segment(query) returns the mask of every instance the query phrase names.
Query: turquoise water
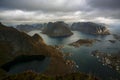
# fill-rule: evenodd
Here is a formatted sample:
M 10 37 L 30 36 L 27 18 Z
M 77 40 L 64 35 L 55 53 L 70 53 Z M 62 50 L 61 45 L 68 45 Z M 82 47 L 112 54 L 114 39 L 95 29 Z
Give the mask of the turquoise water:
M 107 40 L 115 40 L 113 36 L 112 35 L 102 36 L 101 36 L 86 34 L 76 31 L 73 31 L 74 35 L 70 36 L 71 37 L 61 38 L 52 38 L 46 35 L 41 33 L 41 31 L 37 30 L 36 31 L 32 31 L 28 33 L 28 34 L 32 36 L 33 35 L 36 33 L 37 33 L 42 36 L 42 37 L 46 43 L 46 44 L 51 45 L 64 45 L 64 47 L 62 51 L 65 52 L 69 52 L 73 55 L 71 57 L 67 57 L 67 58 L 72 60 L 76 62 L 76 64 L 80 67 L 77 70 L 81 72 L 88 73 L 90 73 L 103 79 L 104 80 L 108 80 L 115 79 L 113 80 L 117 79 L 120 80 L 120 74 L 114 70 L 110 68 L 107 66 L 103 66 L 101 62 L 98 61 L 98 59 L 95 59 L 97 58 L 90 55 L 91 51 L 96 50 L 96 49 L 102 51 L 102 52 L 113 53 L 118 52 L 120 49 L 120 42 L 118 41 L 115 42 L 117 43 L 111 43 Z M 89 39 L 87 38 L 92 39 L 98 39 L 102 41 L 100 42 L 96 42 L 91 46 L 90 47 L 84 46 L 80 46 L 79 48 L 75 48 L 71 46 L 68 45 L 68 44 L 76 41 L 80 39 Z M 109 28 L 111 32 L 111 33 L 115 33 L 119 34 L 120 28 L 118 27 L 109 27 Z

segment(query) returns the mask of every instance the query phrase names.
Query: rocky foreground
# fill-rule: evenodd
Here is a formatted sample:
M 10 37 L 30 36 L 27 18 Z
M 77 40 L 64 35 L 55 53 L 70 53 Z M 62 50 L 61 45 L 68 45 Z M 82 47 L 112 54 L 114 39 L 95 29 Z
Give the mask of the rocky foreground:
M 71 27 L 72 30 L 80 31 L 81 32 L 91 34 L 104 35 L 109 35 L 110 33 L 111 32 L 107 29 L 108 28 L 103 25 L 91 22 L 79 22 L 77 23 L 73 23 Z
M 43 29 L 42 33 L 46 34 L 51 37 L 65 37 L 73 35 L 73 34 L 69 28 L 68 29 L 68 24 L 67 24 L 63 22 L 59 21 L 54 23 L 50 22 L 49 22 L 45 28 Z
M 3 79 L 4 80 L 99 80 L 97 78 L 89 74 L 90 75 L 86 75 L 82 73 L 75 73 L 67 74 L 63 76 L 58 76 L 60 75 L 56 76 L 49 76 L 42 74 L 37 74 L 36 72 L 28 71 L 20 74 L 19 74 L 8 76 Z

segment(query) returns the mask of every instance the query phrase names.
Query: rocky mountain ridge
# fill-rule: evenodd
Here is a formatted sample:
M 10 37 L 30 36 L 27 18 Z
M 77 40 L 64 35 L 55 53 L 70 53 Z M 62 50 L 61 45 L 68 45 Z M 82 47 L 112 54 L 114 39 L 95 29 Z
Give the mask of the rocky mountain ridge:
M 71 27 L 72 30 L 80 31 L 81 32 L 91 34 L 96 34 L 105 35 L 109 35 L 110 33 L 110 32 L 107 28 L 107 27 L 101 24 L 99 24 L 91 22 L 76 22 L 78 23 L 73 23 Z

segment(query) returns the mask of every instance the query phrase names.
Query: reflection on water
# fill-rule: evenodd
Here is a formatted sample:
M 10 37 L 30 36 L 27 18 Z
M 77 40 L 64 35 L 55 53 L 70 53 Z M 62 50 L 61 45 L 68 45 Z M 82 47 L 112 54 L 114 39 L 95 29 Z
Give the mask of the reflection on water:
M 23 62 L 15 65 L 11 67 L 8 73 L 9 74 L 14 74 L 19 73 L 30 70 L 40 73 L 44 72 L 48 66 L 50 62 L 50 57 L 49 59 L 48 57 L 43 60 L 44 61 L 35 60 L 27 62 L 24 62 L 23 64 Z
M 70 36 L 71 37 L 61 38 L 52 38 L 47 36 L 47 35 L 40 33 L 40 31 L 38 30 L 36 31 L 32 31 L 27 34 L 31 35 L 35 35 L 33 34 L 37 33 L 42 36 L 42 37 L 47 44 L 52 45 L 64 45 L 63 51 L 65 52 L 69 52 L 73 55 L 70 57 L 66 57 L 73 60 L 74 60 L 79 67 L 78 70 L 79 71 L 87 73 L 91 73 L 99 77 L 100 77 L 105 80 L 110 80 L 112 78 L 116 79 L 116 78 L 120 80 L 120 74 L 114 70 L 110 68 L 107 66 L 103 66 L 102 63 L 98 62 L 98 60 L 94 57 L 89 54 L 94 50 L 99 50 L 103 52 L 112 53 L 118 52 L 120 49 L 120 42 L 118 41 L 115 42 L 117 43 L 112 43 L 107 40 L 115 40 L 113 36 L 111 35 L 104 36 L 96 35 L 84 34 L 80 32 L 76 31 L 73 31 L 74 35 Z M 89 39 L 87 38 L 93 39 L 97 39 L 102 41 L 100 42 L 98 42 L 94 43 L 92 47 L 80 46 L 79 48 L 75 48 L 71 46 L 67 45 L 67 44 L 77 41 L 79 39 Z M 114 33 L 115 33 L 115 30 L 118 30 L 118 26 L 117 29 L 113 28 L 110 27 L 111 32 Z

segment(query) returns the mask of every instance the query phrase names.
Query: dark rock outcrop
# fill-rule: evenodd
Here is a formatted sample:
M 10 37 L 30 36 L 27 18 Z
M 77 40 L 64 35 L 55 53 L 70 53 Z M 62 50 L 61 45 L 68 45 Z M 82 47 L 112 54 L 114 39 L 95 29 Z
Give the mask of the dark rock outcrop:
M 107 35 L 111 34 L 110 33 L 108 29 L 104 26 L 100 24 L 98 24 L 91 22 L 79 22 L 77 23 L 73 23 L 71 27 L 72 30 L 75 30 L 86 33 L 93 34 Z
M 50 22 L 46 25 L 48 26 L 44 28 L 42 32 L 42 33 L 46 34 L 51 37 L 62 37 L 71 36 L 73 34 L 70 29 L 69 29 L 67 24 L 63 22 L 58 21 L 60 22 L 56 22 L 54 23 Z
M 109 42 L 114 43 L 117 41 L 115 40 L 108 40 Z

